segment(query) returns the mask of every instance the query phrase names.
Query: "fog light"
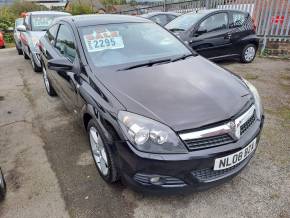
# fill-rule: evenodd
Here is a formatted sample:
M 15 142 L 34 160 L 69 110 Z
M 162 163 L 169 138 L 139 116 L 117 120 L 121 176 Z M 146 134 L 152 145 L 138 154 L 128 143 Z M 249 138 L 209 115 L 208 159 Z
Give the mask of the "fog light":
M 159 176 L 154 177 L 150 178 L 150 182 L 153 184 L 159 184 L 161 179 Z

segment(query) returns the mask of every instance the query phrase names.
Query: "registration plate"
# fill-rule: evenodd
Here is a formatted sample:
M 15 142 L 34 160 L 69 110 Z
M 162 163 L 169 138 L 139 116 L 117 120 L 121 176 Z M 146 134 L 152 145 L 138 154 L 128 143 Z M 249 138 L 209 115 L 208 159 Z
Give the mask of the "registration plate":
M 256 139 L 254 139 L 251 143 L 244 148 L 237 152 L 221 158 L 215 159 L 214 168 L 214 170 L 221 170 L 229 168 L 234 166 L 239 163 L 245 159 L 255 150 L 256 146 Z

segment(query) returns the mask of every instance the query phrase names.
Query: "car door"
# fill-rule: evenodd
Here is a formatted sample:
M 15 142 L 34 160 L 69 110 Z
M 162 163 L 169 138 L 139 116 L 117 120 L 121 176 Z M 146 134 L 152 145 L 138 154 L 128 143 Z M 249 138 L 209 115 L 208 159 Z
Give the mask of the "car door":
M 30 30 L 31 25 L 30 24 L 30 16 L 29 14 L 25 16 L 23 24 L 26 28 L 26 32 L 21 32 L 20 35 L 21 41 L 23 48 L 23 49 L 27 55 L 29 53 L 28 50 L 28 33 Z
M 73 32 L 71 28 L 68 24 L 62 23 L 64 24 L 60 24 L 55 44 L 55 48 L 57 52 L 56 58 L 65 58 L 69 60 L 73 65 L 73 69 L 68 71 L 62 71 L 52 72 L 54 83 L 58 94 L 60 95 L 66 106 L 70 111 L 75 111 L 76 107 L 77 89 L 77 76 L 80 70 L 79 59 L 77 53 L 75 39 Z
M 231 30 L 231 40 L 232 44 L 231 49 L 232 53 L 235 54 L 239 55 L 242 51 L 245 45 L 246 41 L 242 41 L 242 39 L 249 35 L 254 34 L 255 34 L 254 28 L 252 24 L 252 20 L 249 14 L 247 13 L 236 11 L 232 11 L 228 14 L 230 14 L 229 21 L 229 27 Z
M 192 37 L 188 44 L 196 51 L 203 56 L 207 58 L 211 58 L 216 57 L 227 55 L 230 53 L 231 43 L 231 34 L 229 28 L 229 18 L 227 12 L 219 12 L 221 13 L 216 13 L 209 16 L 202 20 L 194 30 L 192 34 Z
M 56 90 L 58 93 L 58 88 L 55 83 L 55 79 L 54 75 L 55 73 L 48 69 L 47 64 L 48 66 L 48 61 L 52 59 L 57 58 L 59 57 L 58 53 L 55 47 L 57 33 L 59 28 L 59 24 L 54 24 L 49 28 L 43 38 L 43 39 L 40 40 L 40 47 L 39 45 L 40 51 L 42 64 L 43 64 L 47 72 L 49 79 L 53 86 Z

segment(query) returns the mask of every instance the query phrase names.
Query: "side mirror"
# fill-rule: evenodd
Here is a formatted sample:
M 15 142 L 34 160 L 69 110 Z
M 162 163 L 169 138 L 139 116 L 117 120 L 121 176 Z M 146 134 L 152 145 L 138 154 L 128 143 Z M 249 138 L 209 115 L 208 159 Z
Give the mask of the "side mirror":
M 68 71 L 73 69 L 73 63 L 72 63 L 66 58 L 55 58 L 57 59 L 52 59 L 48 61 L 48 69 L 56 71 Z
M 26 32 L 26 27 L 24 25 L 21 25 L 17 26 L 16 30 L 17 28 L 17 31 L 22 32 Z
M 195 32 L 195 36 L 198 36 L 203 34 L 207 32 L 207 30 L 203 27 L 199 27 L 197 31 Z

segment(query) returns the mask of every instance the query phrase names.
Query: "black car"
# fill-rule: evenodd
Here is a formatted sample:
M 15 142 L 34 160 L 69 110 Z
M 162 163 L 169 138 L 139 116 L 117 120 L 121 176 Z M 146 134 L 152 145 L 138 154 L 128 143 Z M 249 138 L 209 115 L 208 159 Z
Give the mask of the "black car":
M 259 140 L 263 122 L 263 110 L 257 90 L 247 81 L 221 68 L 193 52 L 175 36 L 151 21 L 138 17 L 119 15 L 94 15 L 86 16 L 64 17 L 56 21 L 40 41 L 40 46 L 44 83 L 49 96 L 59 95 L 66 106 L 75 116 L 87 131 L 94 160 L 101 176 L 107 183 L 112 183 L 120 179 L 138 190 L 167 191 L 185 189 L 197 190 L 207 188 L 225 181 L 238 174 L 248 163 L 253 156 Z
M 142 14 L 141 17 L 146 18 L 162 26 L 164 26 L 171 21 L 180 15 L 179 13 L 171 12 L 150 12 L 152 13 Z
M 197 12 L 188 13 L 177 18 L 165 26 L 166 28 L 174 33 L 201 55 L 207 58 L 215 60 L 217 59 L 234 58 L 240 58 L 241 62 L 248 63 L 252 62 L 254 59 L 259 45 L 259 41 L 255 31 L 256 28 L 249 13 L 235 10 L 219 10 L 213 9 L 211 10 L 201 10 Z

